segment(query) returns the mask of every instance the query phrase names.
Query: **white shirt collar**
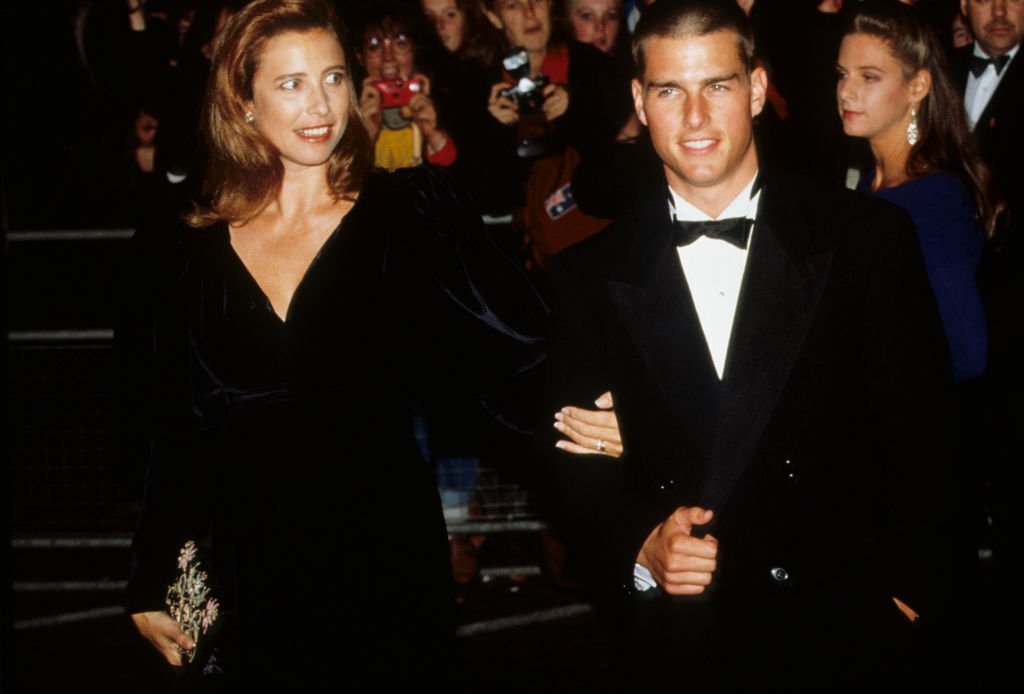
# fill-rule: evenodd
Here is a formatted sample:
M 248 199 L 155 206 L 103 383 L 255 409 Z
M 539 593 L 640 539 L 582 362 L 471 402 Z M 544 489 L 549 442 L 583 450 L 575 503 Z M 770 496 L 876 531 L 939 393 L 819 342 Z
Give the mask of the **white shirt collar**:
M 973 45 L 973 55 L 985 59 L 992 58 L 982 50 L 978 42 L 976 40 Z M 1006 52 L 1010 59 L 1007 64 L 1014 58 L 1020 47 L 1020 43 L 1016 44 L 1010 51 Z
M 717 219 L 744 217 L 756 219 L 760 190 L 751 196 L 752 189 L 757 178 L 757 171 L 747 184 L 722 212 Z M 678 195 L 670 186 L 669 211 L 671 219 L 683 221 L 709 221 L 715 219 L 710 216 Z

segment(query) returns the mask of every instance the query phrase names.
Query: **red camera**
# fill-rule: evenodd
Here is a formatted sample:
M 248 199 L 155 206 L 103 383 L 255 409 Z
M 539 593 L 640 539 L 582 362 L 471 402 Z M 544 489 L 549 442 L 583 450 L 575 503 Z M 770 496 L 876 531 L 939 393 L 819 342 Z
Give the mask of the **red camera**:
M 381 95 L 381 109 L 397 108 L 409 105 L 412 98 L 415 94 L 422 93 L 424 89 L 424 82 L 418 78 L 407 79 L 398 78 L 390 80 L 382 80 L 373 82 L 373 86 Z

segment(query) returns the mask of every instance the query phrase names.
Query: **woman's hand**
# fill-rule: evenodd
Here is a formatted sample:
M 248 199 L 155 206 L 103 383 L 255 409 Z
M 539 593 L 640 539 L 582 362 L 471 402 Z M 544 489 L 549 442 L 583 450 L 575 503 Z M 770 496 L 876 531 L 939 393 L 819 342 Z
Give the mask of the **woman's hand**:
M 437 115 L 432 99 L 425 93 L 417 93 L 412 98 L 409 105 L 412 113 L 412 120 L 420 130 L 429 147 L 432 152 L 439 150 L 444 144 L 447 138 L 445 133 L 437 128 Z
M 500 94 L 501 91 L 511 87 L 512 85 L 503 82 L 491 86 L 491 89 L 488 104 L 488 110 L 494 118 L 504 125 L 512 125 L 518 122 L 519 118 L 518 109 L 518 105 L 511 99 Z
M 141 635 L 151 642 L 161 655 L 172 665 L 182 666 L 182 652 L 191 650 L 196 645 L 191 637 L 184 633 L 177 622 L 165 611 L 133 613 L 131 617 Z
M 374 78 L 367 77 L 363 83 L 359 101 L 359 107 L 367 127 L 371 140 L 375 141 L 380 131 L 382 122 L 382 116 L 380 107 L 381 103 L 381 93 L 373 86 Z
M 544 97 L 543 110 L 546 119 L 550 122 L 564 115 L 568 109 L 570 100 L 568 91 L 563 85 L 549 84 L 541 91 Z
M 601 454 L 617 458 L 623 454 L 623 447 L 616 415 L 613 408 L 613 400 L 611 392 L 605 392 L 594 402 L 600 411 L 589 410 L 573 407 L 565 407 L 555 414 L 554 427 L 570 440 L 560 440 L 555 444 L 558 448 L 574 454 Z

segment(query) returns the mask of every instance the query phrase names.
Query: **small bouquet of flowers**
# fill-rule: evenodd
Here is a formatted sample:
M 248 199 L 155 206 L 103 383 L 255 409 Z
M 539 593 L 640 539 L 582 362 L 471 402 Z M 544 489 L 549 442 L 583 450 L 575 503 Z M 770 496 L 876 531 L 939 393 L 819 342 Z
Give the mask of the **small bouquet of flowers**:
M 198 549 L 194 541 L 188 540 L 180 550 L 177 562 L 178 572 L 175 579 L 168 587 L 165 601 L 170 615 L 193 640 L 196 647 L 182 654 L 183 664 L 196 663 L 205 669 L 208 665 L 207 660 L 213 655 L 210 643 L 221 620 L 221 608 L 208 576 L 198 558 Z

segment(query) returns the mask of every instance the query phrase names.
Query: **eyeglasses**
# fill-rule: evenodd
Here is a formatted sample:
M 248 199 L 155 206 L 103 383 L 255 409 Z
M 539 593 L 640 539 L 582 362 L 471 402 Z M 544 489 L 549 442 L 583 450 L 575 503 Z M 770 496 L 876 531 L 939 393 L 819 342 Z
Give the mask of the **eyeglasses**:
M 365 52 L 370 53 L 377 53 L 384 49 L 385 46 L 389 46 L 394 53 L 404 53 L 412 51 L 412 42 L 405 34 L 398 34 L 397 36 L 391 37 L 370 36 L 366 39 L 365 46 Z

